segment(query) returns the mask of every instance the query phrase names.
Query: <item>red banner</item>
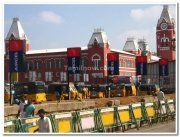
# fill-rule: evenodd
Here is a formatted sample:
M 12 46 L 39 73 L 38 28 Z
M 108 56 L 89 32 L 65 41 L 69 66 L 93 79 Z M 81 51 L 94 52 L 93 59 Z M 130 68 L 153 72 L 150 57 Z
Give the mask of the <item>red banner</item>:
M 23 45 L 22 40 L 10 40 L 9 43 L 9 51 L 22 51 L 23 49 Z
M 166 59 L 160 59 L 159 62 L 160 65 L 167 65 L 168 64 L 168 60 Z
M 69 48 L 67 49 L 68 55 L 67 53 L 68 57 L 75 57 L 80 56 L 81 48 L 77 47 L 78 48 Z
M 117 53 L 108 53 L 107 56 L 108 61 L 115 61 L 119 60 L 119 54 Z
M 147 63 L 147 56 L 136 56 L 136 62 L 143 63 Z

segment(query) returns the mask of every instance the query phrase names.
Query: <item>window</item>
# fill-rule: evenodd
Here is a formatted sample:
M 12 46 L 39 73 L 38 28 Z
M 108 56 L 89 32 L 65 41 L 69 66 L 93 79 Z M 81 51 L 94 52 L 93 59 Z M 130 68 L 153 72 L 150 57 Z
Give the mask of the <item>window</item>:
M 52 81 L 52 72 L 45 72 L 45 80 L 48 81 Z
M 89 80 L 89 74 L 84 74 L 84 82 L 88 82 Z
M 38 72 L 37 75 L 37 80 L 41 80 L 42 77 L 41 72 Z
M 83 59 L 82 57 L 81 63 L 81 67 L 83 71 L 86 71 L 88 66 L 88 59 L 89 58 L 85 57 Z
M 55 59 L 55 68 L 60 68 L 60 60 L 59 59 Z
M 62 82 L 66 81 L 66 72 L 61 72 L 60 75 L 60 79 Z
M 131 65 L 130 60 L 126 60 L 126 67 L 131 67 Z
M 121 58 L 119 63 L 121 68 L 123 66 L 122 59 Z
M 35 71 L 29 71 L 29 81 L 36 81 L 36 76 L 37 78 L 36 73 Z
M 51 60 L 48 60 L 46 64 L 46 68 L 49 69 L 53 69 L 55 66 L 55 62 L 52 58 Z
M 60 67 L 61 69 L 64 68 L 65 63 L 64 59 L 60 59 L 59 65 L 59 69 Z
M 30 60 L 27 64 L 28 71 L 29 70 L 33 70 L 33 62 L 31 61 Z
M 98 44 L 98 42 L 96 38 L 94 40 L 94 45 L 97 46 Z
M 38 70 L 40 70 L 42 67 L 42 62 L 40 61 L 35 61 L 34 64 L 34 68 Z
M 80 74 L 74 74 L 74 79 L 75 83 L 76 81 L 80 81 Z
M 101 60 L 99 55 L 97 54 L 95 54 L 92 58 L 92 65 L 94 70 L 99 70 L 100 66 L 100 62 Z

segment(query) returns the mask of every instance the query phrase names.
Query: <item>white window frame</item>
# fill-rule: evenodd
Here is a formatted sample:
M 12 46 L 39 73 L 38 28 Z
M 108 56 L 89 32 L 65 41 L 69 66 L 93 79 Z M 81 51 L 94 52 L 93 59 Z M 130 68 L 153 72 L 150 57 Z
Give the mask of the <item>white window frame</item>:
M 48 81 L 52 81 L 52 72 L 45 72 L 45 80 Z

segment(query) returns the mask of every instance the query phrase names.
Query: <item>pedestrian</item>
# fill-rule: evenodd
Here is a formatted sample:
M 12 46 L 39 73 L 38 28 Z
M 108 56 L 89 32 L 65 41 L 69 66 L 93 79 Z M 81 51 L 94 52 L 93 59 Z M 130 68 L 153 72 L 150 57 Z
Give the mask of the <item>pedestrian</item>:
M 25 102 L 25 98 L 23 96 L 22 98 L 21 96 L 20 101 L 18 112 L 16 116 L 17 118 L 20 117 L 20 118 L 24 118 L 24 108 L 26 104 Z
M 62 91 L 61 93 L 61 87 L 60 86 L 57 86 L 55 87 L 56 99 L 58 103 L 61 101 L 61 95 Z
M 28 99 L 28 103 L 29 104 L 25 105 L 24 109 L 25 113 L 24 116 L 27 117 L 33 117 L 34 115 L 35 107 L 32 100 L 30 99 Z
M 165 99 L 164 92 L 163 93 L 162 89 L 161 87 L 160 92 L 157 93 L 158 103 L 158 107 L 160 107 L 160 101 L 163 101 Z
M 39 131 L 37 132 L 41 133 L 49 133 L 47 132 L 51 133 L 52 131 L 52 126 L 49 118 L 45 116 L 46 112 L 44 109 L 40 109 L 37 114 L 38 114 L 40 118 L 39 117 L 38 124 L 39 128 L 33 132 Z

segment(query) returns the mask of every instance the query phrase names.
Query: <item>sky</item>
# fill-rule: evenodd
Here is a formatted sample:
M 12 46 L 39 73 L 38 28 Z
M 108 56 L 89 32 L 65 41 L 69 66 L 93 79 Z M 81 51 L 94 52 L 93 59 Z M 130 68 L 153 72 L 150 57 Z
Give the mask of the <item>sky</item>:
M 4 38 L 6 37 L 12 23 L 13 17 L 19 17 L 22 26 L 27 36 L 30 41 L 30 50 L 59 48 L 78 47 L 86 47 L 94 31 L 94 29 L 99 28 L 103 29 L 106 33 L 112 49 L 122 50 L 128 37 L 133 37 L 139 39 L 146 39 L 147 42 L 151 51 L 156 51 L 156 28 L 157 22 L 161 14 L 163 8 L 163 4 L 97 4 L 34 4 L 4 4 Z M 169 4 L 169 10 L 172 18 L 176 18 L 175 10 L 177 5 Z

